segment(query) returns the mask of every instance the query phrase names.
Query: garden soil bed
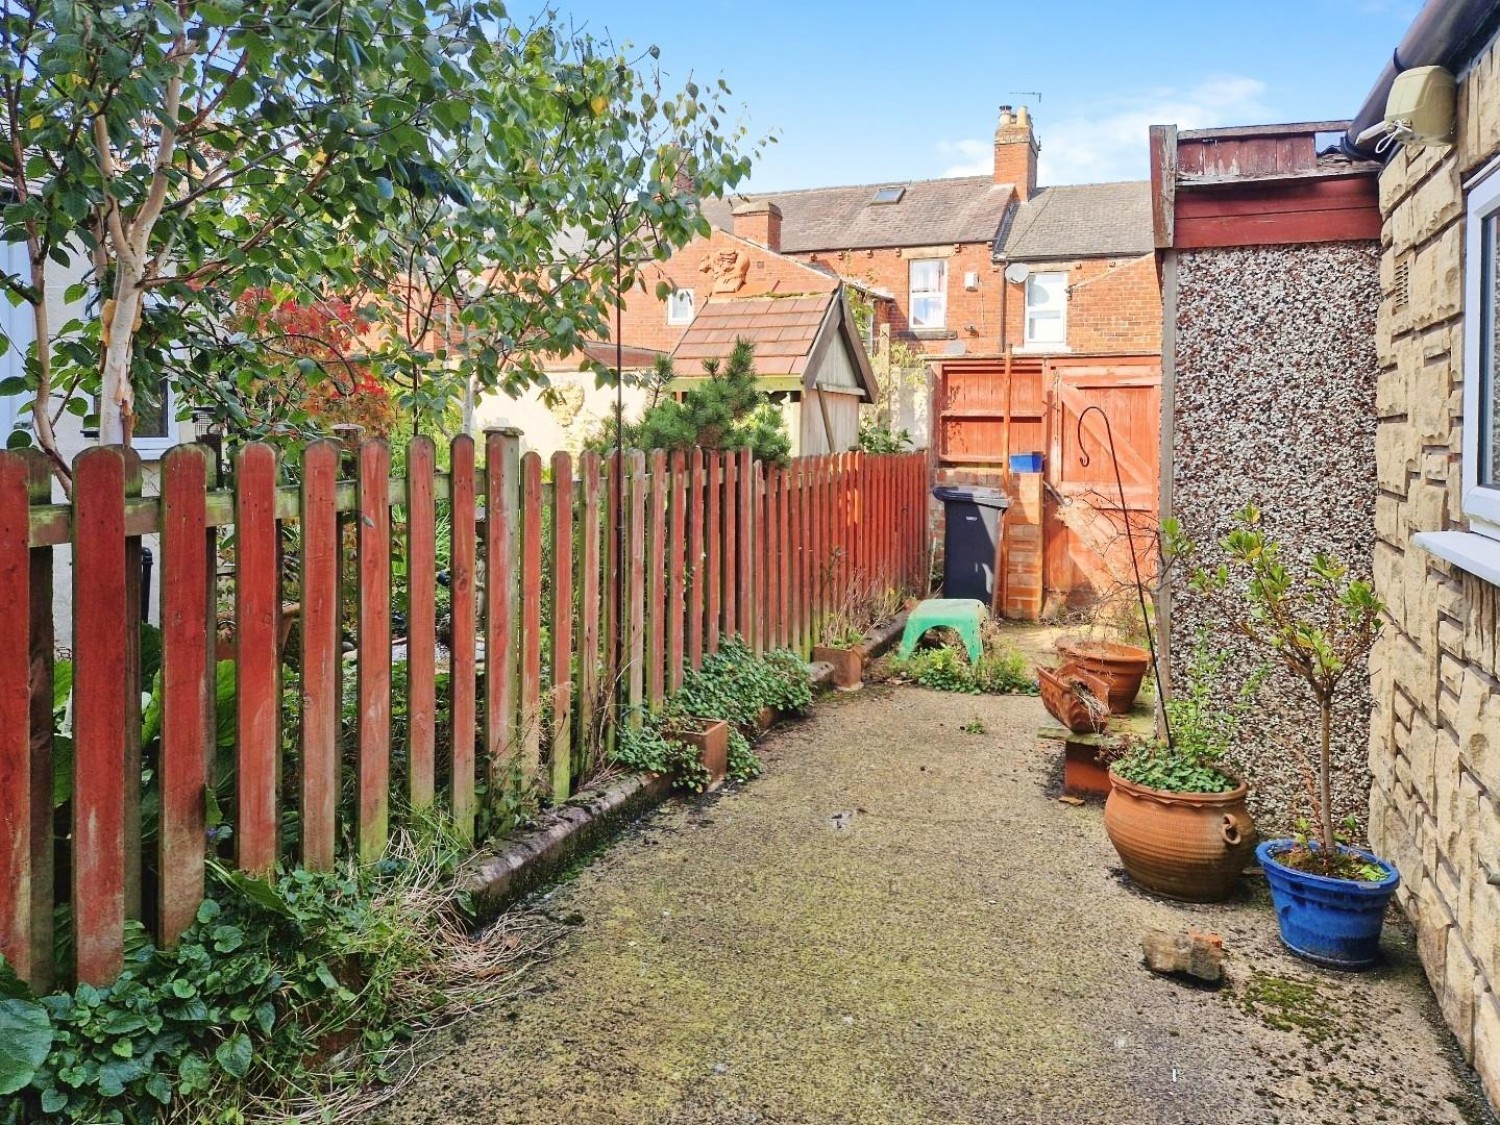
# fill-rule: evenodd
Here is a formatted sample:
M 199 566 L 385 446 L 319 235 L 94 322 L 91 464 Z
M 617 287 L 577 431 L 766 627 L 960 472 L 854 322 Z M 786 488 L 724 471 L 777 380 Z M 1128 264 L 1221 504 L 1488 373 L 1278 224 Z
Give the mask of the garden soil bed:
M 431 1039 L 420 1071 L 392 1102 L 366 1116 L 366 1125 L 444 1122 L 531 1125 L 930 1125 L 1265 1125 L 1455 1125 L 1492 1121 L 1439 1018 L 1405 924 L 1386 926 L 1386 964 L 1360 977 L 1316 971 L 1282 951 L 1263 882 L 1249 880 L 1228 904 L 1190 907 L 1154 899 L 1130 887 L 1103 830 L 1101 809 L 1060 805 L 1048 791 L 1056 756 L 1035 750 L 1042 707 L 1036 698 L 960 696 L 881 685 L 819 705 L 810 720 L 780 728 L 765 742 L 766 776 L 709 798 L 671 803 L 649 814 L 573 878 L 524 906 L 573 923 L 554 960 L 537 972 L 530 994 L 467 1019 Z M 1192 927 L 1223 935 L 1228 983 L 1218 992 L 1195 990 L 1152 975 L 1140 964 L 1143 931 Z M 986 734 L 961 732 L 977 716 Z

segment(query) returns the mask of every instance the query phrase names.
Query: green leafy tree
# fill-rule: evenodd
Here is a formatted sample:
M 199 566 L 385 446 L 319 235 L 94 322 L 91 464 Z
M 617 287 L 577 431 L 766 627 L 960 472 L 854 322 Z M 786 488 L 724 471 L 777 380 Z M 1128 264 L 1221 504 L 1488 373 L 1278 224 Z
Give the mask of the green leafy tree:
M 1235 526 L 1221 543 L 1228 559 L 1215 567 L 1193 567 L 1190 571 L 1190 588 L 1213 601 L 1232 631 L 1253 643 L 1308 686 L 1319 713 L 1316 806 L 1321 863 L 1332 870 L 1339 856 L 1333 815 L 1331 738 L 1334 702 L 1345 677 L 1370 650 L 1381 628 L 1385 607 L 1367 581 L 1351 577 L 1348 566 L 1329 553 L 1317 552 L 1303 572 L 1295 574 L 1283 560 L 1280 545 L 1260 527 L 1261 512 L 1251 504 L 1237 513 Z M 1167 556 L 1191 561 L 1196 550 L 1174 521 L 1163 524 Z
M 623 442 L 626 448 L 688 450 L 695 446 L 715 450 L 750 448 L 756 459 L 784 465 L 791 451 L 783 414 L 757 386 L 752 343 L 740 338 L 724 363 L 712 358 L 702 362 L 707 378 L 683 392 L 680 398 L 670 397 L 666 390 L 676 375 L 670 358 L 661 357 L 648 381 L 650 402 L 638 421 L 623 425 Z M 593 449 L 612 449 L 615 445 L 614 423 L 606 423 L 589 444 Z
M 373 364 L 404 374 L 402 406 L 418 407 L 430 382 L 444 394 L 536 378 L 538 354 L 570 352 L 603 329 L 615 300 L 615 256 L 630 286 L 636 263 L 662 256 L 707 229 L 696 201 L 733 186 L 750 166 L 736 146 L 743 132 L 722 127 L 726 87 L 664 91 L 653 48 L 637 57 L 559 27 L 552 15 L 518 24 L 493 0 L 397 0 L 373 5 L 316 0 L 132 0 L 13 0 L 0 11 L 0 169 L 10 189 L 0 217 L 0 236 L 25 246 L 25 268 L 0 276 L 10 299 L 31 308 L 36 333 L 25 363 L 35 439 L 67 478 L 53 429 L 63 410 L 97 415 L 102 442 L 129 442 L 142 369 L 233 415 L 262 360 L 255 338 L 233 332 L 226 314 L 252 288 L 271 303 L 360 298 L 372 324 Z M 85 277 L 68 295 L 87 311 L 63 324 L 50 324 L 46 296 L 56 271 Z

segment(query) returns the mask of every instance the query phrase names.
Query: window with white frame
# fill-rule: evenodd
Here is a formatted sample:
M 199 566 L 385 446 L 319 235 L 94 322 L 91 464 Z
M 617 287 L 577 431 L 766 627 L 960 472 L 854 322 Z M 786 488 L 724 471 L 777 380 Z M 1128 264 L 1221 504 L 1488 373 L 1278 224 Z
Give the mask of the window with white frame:
M 913 329 L 940 329 L 946 326 L 947 262 L 943 259 L 916 259 L 909 263 L 909 311 L 910 324 Z
M 667 304 L 667 324 L 672 325 L 687 325 L 692 323 L 695 313 L 695 292 L 690 289 L 676 289 L 669 294 Z
M 1064 272 L 1039 272 L 1031 274 L 1026 278 L 1024 344 L 1028 347 L 1062 347 L 1066 345 L 1067 295 L 1067 278 Z
M 1463 509 L 1473 531 L 1500 539 L 1500 252 L 1500 175 L 1493 175 L 1471 190 L 1467 206 L 1467 231 L 1464 370 Z

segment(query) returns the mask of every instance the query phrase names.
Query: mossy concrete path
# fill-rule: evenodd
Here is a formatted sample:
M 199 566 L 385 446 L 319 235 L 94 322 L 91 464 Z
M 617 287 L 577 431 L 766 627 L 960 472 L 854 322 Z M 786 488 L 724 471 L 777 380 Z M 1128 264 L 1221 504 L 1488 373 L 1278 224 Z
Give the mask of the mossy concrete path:
M 1074 807 L 1056 801 L 1057 755 L 1034 740 L 1043 712 L 1035 698 L 974 698 L 875 686 L 818 706 L 813 717 L 783 727 L 765 743 L 766 776 L 717 796 L 664 806 L 531 909 L 543 909 L 570 929 L 528 997 L 473 1017 L 434 1038 L 412 1083 L 367 1121 L 594 1125 L 979 1125 L 1274 1125 L 1416 1125 L 1490 1121 L 1440 1023 L 1405 927 L 1388 927 L 1385 967 L 1358 977 L 1318 971 L 1282 953 L 1263 885 L 1249 880 L 1238 902 L 1194 908 L 1148 898 L 1125 884 L 1096 806 Z M 1140 939 L 1146 928 L 1195 926 L 1223 934 L 1230 982 L 1217 992 L 1154 977 L 1141 966 Z

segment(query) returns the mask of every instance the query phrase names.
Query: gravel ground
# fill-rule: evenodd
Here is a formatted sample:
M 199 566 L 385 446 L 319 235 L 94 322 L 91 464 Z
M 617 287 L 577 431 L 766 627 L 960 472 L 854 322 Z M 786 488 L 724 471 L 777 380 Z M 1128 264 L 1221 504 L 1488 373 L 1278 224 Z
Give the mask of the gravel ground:
M 763 746 L 767 775 L 747 786 L 661 808 L 556 890 L 528 906 L 568 924 L 568 934 L 527 998 L 478 1014 L 432 1039 L 424 1066 L 395 1100 L 366 1118 L 368 1125 L 443 1121 L 527 1125 L 927 1125 L 1349 1125 L 1494 1123 L 1440 1022 L 1405 925 L 1387 926 L 1384 967 L 1359 976 L 1318 971 L 1281 951 L 1264 885 L 1249 879 L 1238 900 L 1224 906 L 1185 906 L 1152 899 L 1128 886 L 1103 831 L 1101 807 L 1058 803 L 1058 758 L 1033 738 L 1045 712 L 1033 697 L 981 698 L 878 686 L 819 705 L 811 718 L 782 727 Z M 1224 935 L 1229 983 L 1214 992 L 1151 976 L 1139 963 L 1144 929 L 1192 925 Z

